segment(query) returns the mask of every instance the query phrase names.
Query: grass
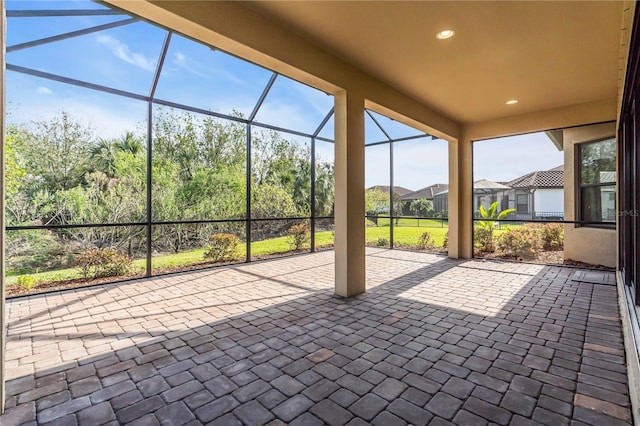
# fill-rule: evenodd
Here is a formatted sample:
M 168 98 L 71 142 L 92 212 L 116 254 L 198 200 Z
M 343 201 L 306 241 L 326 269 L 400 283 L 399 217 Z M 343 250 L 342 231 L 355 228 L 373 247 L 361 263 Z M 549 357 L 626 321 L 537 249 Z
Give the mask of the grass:
M 403 218 L 402 218 L 398 219 L 394 219 L 395 226 L 404 227 L 415 227 L 438 228 L 442 228 L 446 229 L 448 226 L 448 221 L 444 220 L 434 219 Z M 378 218 L 377 222 L 379 227 L 388 227 L 391 219 L 387 218 Z
M 448 228 L 436 228 L 410 227 L 394 227 L 394 244 L 412 246 L 417 246 L 419 239 L 424 232 L 429 232 L 436 246 L 442 246 L 445 234 L 448 230 Z M 376 227 L 367 227 L 365 233 L 365 238 L 366 242 L 376 244 L 379 238 L 390 239 L 390 228 L 387 226 L 380 226 Z
M 422 226 L 424 220 L 420 220 L 421 226 L 398 226 L 394 227 L 394 243 L 400 246 L 416 246 L 421 235 L 425 232 L 430 232 L 436 246 L 442 246 L 443 241 L 447 228 Z M 204 262 L 203 256 L 205 249 L 201 248 L 173 254 L 166 254 L 153 257 L 152 266 L 154 270 L 172 270 L 184 268 Z M 254 258 L 292 251 L 287 237 L 280 237 L 271 239 L 252 242 L 252 257 Z M 56 270 L 26 274 L 34 278 L 37 283 L 41 283 L 83 278 L 78 268 L 68 268 Z M 367 226 L 365 236 L 366 242 L 375 246 L 379 238 L 389 239 L 390 226 Z M 333 233 L 329 231 L 316 233 L 316 246 L 325 246 L 333 244 Z M 143 273 L 146 268 L 146 259 L 134 259 L 132 267 L 132 273 Z M 6 285 L 17 285 L 19 275 L 6 276 Z M 246 255 L 246 244 L 240 244 L 238 251 L 238 259 L 244 259 Z M 7 271 L 9 275 L 12 271 Z
M 154 270 L 159 270 L 174 269 L 180 267 L 185 267 L 204 262 L 203 256 L 205 249 L 195 249 L 173 254 L 167 254 L 153 257 L 152 262 L 152 266 Z M 252 257 L 259 257 L 273 254 L 289 252 L 291 248 L 287 237 L 279 237 L 271 239 L 253 242 L 252 245 Z M 43 272 L 28 274 L 24 274 L 31 276 L 39 283 L 74 279 L 83 278 L 78 268 L 68 268 Z M 333 237 L 330 231 L 316 233 L 316 246 L 325 246 L 333 243 Z M 146 268 L 146 259 L 134 259 L 131 271 L 135 273 L 145 272 Z M 11 271 L 7 271 L 6 284 L 11 285 L 17 284 L 19 275 L 10 276 Z M 238 251 L 238 259 L 244 259 L 246 255 L 246 244 L 240 244 Z
M 396 246 L 417 246 L 422 233 L 429 232 L 436 247 L 441 247 L 448 228 L 440 226 L 440 221 L 431 221 L 434 227 L 423 225 L 428 219 L 420 219 L 420 227 L 414 225 L 416 219 L 401 219 L 400 226 L 394 226 L 394 242 Z M 181 268 L 187 269 L 191 266 L 205 262 L 203 256 L 205 249 L 201 248 L 153 257 L 152 266 L 155 271 L 177 270 Z M 83 278 L 78 268 L 63 269 L 19 275 L 10 275 L 13 271 L 7 270 L 6 285 L 17 285 L 19 277 L 30 276 L 38 283 L 42 283 Z M 292 251 L 287 237 L 280 237 L 271 239 L 252 242 L 252 257 L 257 258 Z M 365 240 L 368 245 L 376 245 L 380 239 L 390 240 L 390 229 L 387 218 L 387 226 L 374 226 L 370 221 L 365 229 Z M 333 245 L 333 233 L 329 231 L 316 233 L 316 247 Z M 134 259 L 131 272 L 135 274 L 142 274 L 146 269 L 146 259 Z M 246 244 L 240 244 L 238 251 L 237 259 L 242 260 L 246 257 Z M 506 231 L 503 229 L 494 229 L 494 238 Z

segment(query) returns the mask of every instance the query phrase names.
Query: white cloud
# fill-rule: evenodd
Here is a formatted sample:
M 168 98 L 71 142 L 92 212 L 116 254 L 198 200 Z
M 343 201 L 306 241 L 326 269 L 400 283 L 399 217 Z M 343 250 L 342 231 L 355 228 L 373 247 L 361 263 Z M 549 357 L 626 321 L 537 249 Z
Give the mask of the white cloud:
M 146 57 L 141 53 L 136 53 L 131 51 L 128 45 L 113 37 L 108 35 L 100 35 L 97 39 L 98 42 L 110 49 L 113 54 L 120 59 L 128 63 L 148 71 L 154 71 L 155 69 L 156 62 Z
M 285 99 L 275 99 L 272 101 L 267 101 L 262 104 L 256 117 L 256 121 L 267 124 L 271 124 L 290 129 L 308 133 L 312 133 L 320 123 L 322 119 L 311 119 L 309 114 L 305 111 L 300 109 L 297 105 L 287 103 Z
M 237 85 L 246 85 L 247 83 L 232 73 L 220 66 L 210 66 L 204 65 L 200 62 L 188 56 L 181 52 L 174 52 L 173 64 L 180 68 L 193 74 L 203 79 L 223 79 Z
M 176 52 L 174 56 L 175 56 L 175 63 L 179 65 L 185 64 L 186 60 L 186 55 L 180 52 Z
M 174 59 L 173 63 L 180 68 L 193 74 L 201 78 L 207 78 L 207 74 L 201 65 L 196 61 L 190 59 L 184 54 L 180 52 L 176 52 L 174 55 Z
M 41 86 L 37 87 L 37 93 L 42 94 L 49 95 L 53 93 L 52 90 L 44 86 Z

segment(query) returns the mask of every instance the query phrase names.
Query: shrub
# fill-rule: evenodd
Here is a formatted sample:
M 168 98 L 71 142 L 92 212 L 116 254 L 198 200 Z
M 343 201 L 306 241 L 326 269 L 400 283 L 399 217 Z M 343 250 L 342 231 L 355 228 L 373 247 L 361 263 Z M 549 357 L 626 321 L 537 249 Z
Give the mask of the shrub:
M 383 247 L 389 245 L 389 241 L 388 239 L 383 237 L 379 237 L 376 242 L 377 246 Z
M 237 250 L 239 243 L 239 239 L 234 234 L 226 233 L 219 233 L 217 234 L 213 234 L 209 239 L 210 244 L 206 249 L 203 256 L 205 260 L 210 260 L 215 262 L 219 262 L 234 259 L 237 254 Z
M 482 252 L 495 252 L 495 244 L 493 236 L 493 231 L 496 224 L 495 220 L 502 220 L 510 214 L 515 213 L 516 209 L 512 208 L 501 210 L 503 211 L 498 212 L 499 202 L 496 201 L 491 204 L 488 209 L 481 205 L 478 211 L 474 213 L 474 217 L 480 216 L 483 220 L 477 221 L 474 231 L 474 245 Z
M 29 275 L 22 275 L 17 278 L 17 284 L 21 287 L 27 290 L 31 289 L 37 282 L 35 278 L 33 276 Z
M 303 222 L 298 224 L 291 226 L 288 231 L 288 241 L 293 250 L 299 250 L 306 246 L 310 243 L 310 228 L 308 223 Z
M 6 237 L 6 264 L 7 272 L 14 274 L 29 274 L 36 270 L 42 271 L 73 266 L 73 257 L 68 263 L 65 255 L 66 251 L 60 241 L 60 240 L 53 231 L 41 230 L 26 230 L 18 232 L 7 232 Z
M 540 249 L 541 243 L 539 229 L 537 225 L 524 225 L 520 227 L 509 229 L 497 237 L 496 246 L 503 254 L 511 255 L 525 259 L 533 259 L 536 255 L 536 251 Z
M 556 223 L 550 223 L 544 225 L 540 227 L 539 231 L 542 245 L 545 250 L 559 250 L 563 248 L 564 244 L 564 228 L 562 224 Z
M 493 229 L 491 228 L 476 226 L 474 229 L 474 246 L 481 252 L 491 253 L 495 251 L 495 246 L 493 236 Z
M 82 275 L 85 279 L 90 278 L 94 279 L 99 278 L 117 276 L 123 275 L 129 272 L 132 264 L 132 259 L 126 255 L 121 253 L 114 249 L 108 248 L 101 249 L 97 248 L 92 248 L 82 253 L 76 257 L 76 261 L 81 271 Z
M 428 232 L 424 232 L 419 238 L 418 243 L 418 247 L 423 250 L 426 249 L 432 248 L 436 245 L 430 233 Z
M 447 230 L 444 236 L 443 243 L 443 248 L 447 249 L 448 247 L 448 240 L 449 234 Z

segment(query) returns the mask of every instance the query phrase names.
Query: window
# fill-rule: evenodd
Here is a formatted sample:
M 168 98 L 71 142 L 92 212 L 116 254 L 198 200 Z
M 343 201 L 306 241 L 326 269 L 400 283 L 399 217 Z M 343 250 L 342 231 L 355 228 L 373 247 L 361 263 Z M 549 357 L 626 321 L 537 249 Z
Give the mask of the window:
M 526 214 L 529 212 L 528 209 L 528 194 L 517 194 L 516 199 L 516 208 L 517 214 Z
M 577 145 L 577 174 L 578 184 L 577 213 L 578 221 L 587 222 L 581 226 L 615 227 L 616 217 L 616 199 L 615 195 L 616 179 L 616 143 L 614 138 Z

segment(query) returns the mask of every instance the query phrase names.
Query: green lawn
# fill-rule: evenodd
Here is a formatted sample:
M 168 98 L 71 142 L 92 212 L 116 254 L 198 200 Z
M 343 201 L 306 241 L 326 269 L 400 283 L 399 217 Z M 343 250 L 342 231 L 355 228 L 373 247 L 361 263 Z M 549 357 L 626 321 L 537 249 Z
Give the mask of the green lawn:
M 153 269 L 158 271 L 167 270 L 175 270 L 181 267 L 187 268 L 192 265 L 196 265 L 203 262 L 204 249 L 195 249 L 173 254 L 166 254 L 152 258 Z M 400 226 L 394 228 L 394 241 L 397 246 L 416 246 L 421 235 L 425 232 L 429 232 L 434 240 L 437 247 L 441 247 L 447 228 L 433 227 Z M 274 254 L 290 252 L 291 247 L 286 236 L 267 240 L 253 242 L 252 247 L 252 257 L 257 258 Z M 82 278 L 78 268 L 68 268 L 64 269 L 28 274 L 39 283 Z M 380 237 L 389 240 L 389 226 L 366 226 L 366 242 L 371 245 L 376 245 Z M 316 233 L 316 246 L 329 246 L 333 244 L 333 233 L 329 231 Z M 145 259 L 136 259 L 133 263 L 132 272 L 141 273 L 145 271 Z M 11 276 L 11 271 L 7 271 L 7 285 L 17 284 L 18 275 Z M 238 250 L 238 259 L 244 259 L 246 255 L 246 247 L 243 243 Z
M 394 244 L 398 245 L 417 246 L 419 239 L 424 232 L 429 232 L 437 247 L 441 247 L 442 246 L 445 234 L 448 230 L 448 228 L 434 228 L 410 227 L 394 227 Z M 376 244 L 379 238 L 384 238 L 389 240 L 390 230 L 389 226 L 381 226 L 377 227 L 366 227 L 365 241 L 370 244 Z
M 430 219 L 406 218 L 401 218 L 399 219 L 394 219 L 396 226 L 405 227 L 415 227 L 438 228 L 448 228 L 448 220 Z M 377 221 L 379 227 L 389 226 L 390 218 L 379 218 Z
M 394 226 L 394 242 L 396 246 L 417 246 L 419 239 L 424 232 L 429 232 L 434 242 L 436 247 L 442 247 L 443 241 L 448 228 L 439 227 L 440 223 L 435 220 L 431 227 L 422 226 L 423 222 L 428 220 L 421 220 L 421 227 L 412 226 L 411 221 L 416 219 L 401 219 L 400 223 L 406 226 Z M 191 266 L 203 263 L 204 249 L 195 249 L 173 254 L 168 254 L 157 256 L 152 259 L 152 267 L 156 271 L 176 270 L 182 268 L 187 269 Z M 288 252 L 292 249 L 286 236 L 267 240 L 253 242 L 252 247 L 252 257 L 257 258 L 275 254 Z M 50 282 L 64 280 L 82 278 L 78 267 L 29 274 L 39 283 Z M 371 221 L 365 231 L 365 240 L 368 245 L 376 245 L 380 239 L 390 240 L 390 228 L 387 221 L 387 226 L 371 226 Z M 333 234 L 330 230 L 316 233 L 316 247 L 331 246 L 333 242 Z M 145 270 L 145 259 L 136 259 L 133 263 L 132 272 L 142 274 Z M 6 280 L 8 285 L 16 285 L 19 275 L 12 275 L 8 269 Z M 243 260 L 246 255 L 246 247 L 243 243 L 238 250 L 238 259 Z M 506 231 L 496 229 L 493 236 L 496 236 Z
M 174 254 L 168 254 L 155 257 L 152 260 L 152 265 L 154 270 L 159 270 L 174 269 L 182 266 L 186 267 L 203 262 L 204 249 L 195 249 Z M 287 252 L 292 249 L 286 236 L 272 239 L 254 242 L 252 245 L 252 257 L 259 257 L 274 254 Z M 63 269 L 30 274 L 38 283 L 64 280 L 81 278 L 82 277 L 78 268 Z M 325 246 L 333 243 L 333 236 L 330 231 L 316 233 L 316 246 Z M 146 268 L 146 259 L 137 259 L 133 261 L 132 272 L 144 272 Z M 12 285 L 17 283 L 18 279 L 17 275 L 10 276 L 11 271 L 7 270 L 6 285 Z M 246 246 L 243 244 L 238 247 L 238 259 L 244 259 L 246 255 Z

